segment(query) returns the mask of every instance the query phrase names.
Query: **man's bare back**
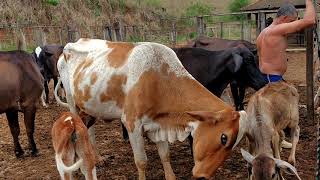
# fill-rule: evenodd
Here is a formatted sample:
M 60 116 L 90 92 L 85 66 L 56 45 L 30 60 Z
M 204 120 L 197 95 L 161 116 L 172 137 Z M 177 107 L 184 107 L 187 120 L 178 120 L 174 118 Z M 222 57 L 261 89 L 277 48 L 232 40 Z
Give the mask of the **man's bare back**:
M 283 75 L 286 71 L 287 67 L 286 54 L 285 54 L 287 46 L 287 43 L 286 36 L 278 35 L 270 35 L 269 33 L 275 25 L 270 25 L 270 26 L 264 29 L 260 34 L 257 39 L 257 44 L 259 56 L 259 66 L 261 71 L 265 74 Z
M 306 9 L 305 14 L 303 19 L 297 20 L 297 12 L 293 5 L 285 5 L 280 8 L 275 19 L 272 24 L 263 30 L 259 35 L 257 39 L 257 44 L 259 56 L 259 66 L 262 73 L 270 75 L 278 75 L 282 76 L 286 72 L 287 68 L 286 52 L 287 44 L 287 35 L 291 33 L 297 32 L 308 27 L 312 26 L 315 22 L 315 18 L 316 14 L 311 0 L 306 0 Z

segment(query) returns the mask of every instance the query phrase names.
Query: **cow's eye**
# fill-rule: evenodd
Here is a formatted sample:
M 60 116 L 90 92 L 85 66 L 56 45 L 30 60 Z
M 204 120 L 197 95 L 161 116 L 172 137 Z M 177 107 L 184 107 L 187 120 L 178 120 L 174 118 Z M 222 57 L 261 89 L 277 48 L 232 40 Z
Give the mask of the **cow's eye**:
M 224 134 L 222 134 L 221 137 L 221 143 L 222 145 L 226 145 L 228 139 L 226 135 Z

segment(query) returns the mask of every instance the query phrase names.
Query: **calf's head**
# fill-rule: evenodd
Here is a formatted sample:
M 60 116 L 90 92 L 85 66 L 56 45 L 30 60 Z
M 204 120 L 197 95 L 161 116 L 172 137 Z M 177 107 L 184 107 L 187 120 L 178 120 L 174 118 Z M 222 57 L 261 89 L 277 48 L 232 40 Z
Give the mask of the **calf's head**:
M 192 171 L 193 173 L 193 177 L 197 179 L 208 179 L 212 177 L 217 169 L 230 154 L 234 145 L 238 138 L 239 122 L 243 117 L 245 112 L 237 112 L 231 109 L 227 109 L 216 112 L 201 112 L 203 111 L 187 112 L 194 119 L 190 124 L 193 129 L 192 133 L 193 139 L 193 145 L 194 159 L 195 165 Z
M 47 46 L 41 47 L 39 52 L 37 53 L 36 51 L 37 57 L 37 62 L 43 75 L 45 79 L 48 79 L 59 76 L 58 75 L 57 66 L 57 62 L 59 57 L 63 50 L 63 46 L 51 45 L 53 46 Z
M 243 63 L 242 63 L 241 67 L 237 73 L 236 74 L 236 80 L 241 83 L 247 86 L 251 87 L 256 90 L 258 90 L 267 84 L 267 82 L 264 78 L 259 68 L 257 63 L 258 61 L 254 55 L 254 54 L 250 52 L 247 48 L 243 47 L 244 48 L 239 48 L 239 53 L 242 58 Z
M 249 175 L 250 177 L 251 175 L 254 180 L 280 180 L 281 178 L 280 174 L 280 170 L 284 170 L 287 173 L 291 174 L 295 174 L 298 179 L 300 180 L 300 178 L 295 167 L 294 167 L 290 164 L 282 160 L 274 158 L 266 154 L 262 153 L 255 157 L 246 151 L 242 149 L 241 148 L 241 153 L 244 158 L 249 164 L 250 169 L 249 170 Z

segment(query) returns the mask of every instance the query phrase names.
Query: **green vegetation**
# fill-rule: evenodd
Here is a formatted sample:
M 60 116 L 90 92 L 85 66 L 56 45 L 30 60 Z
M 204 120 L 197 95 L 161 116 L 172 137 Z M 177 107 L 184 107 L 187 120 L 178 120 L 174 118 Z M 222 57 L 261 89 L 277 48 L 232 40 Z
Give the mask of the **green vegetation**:
M 46 0 L 46 3 L 51 5 L 56 6 L 59 4 L 59 0 Z
M 232 0 L 230 4 L 229 5 L 229 11 L 232 12 L 239 12 L 241 9 L 242 8 L 248 5 L 249 4 L 249 0 Z M 230 17 L 233 19 L 240 20 L 244 20 L 246 18 L 245 15 L 238 15 Z

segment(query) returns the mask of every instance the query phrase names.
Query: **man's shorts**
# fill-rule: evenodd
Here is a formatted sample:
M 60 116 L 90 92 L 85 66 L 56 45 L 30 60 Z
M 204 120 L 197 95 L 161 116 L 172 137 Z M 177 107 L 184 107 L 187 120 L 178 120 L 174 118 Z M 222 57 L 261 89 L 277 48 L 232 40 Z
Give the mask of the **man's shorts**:
M 265 74 L 263 74 L 263 75 L 265 79 L 268 83 L 272 82 L 276 82 L 284 80 L 282 76 L 280 75 Z

